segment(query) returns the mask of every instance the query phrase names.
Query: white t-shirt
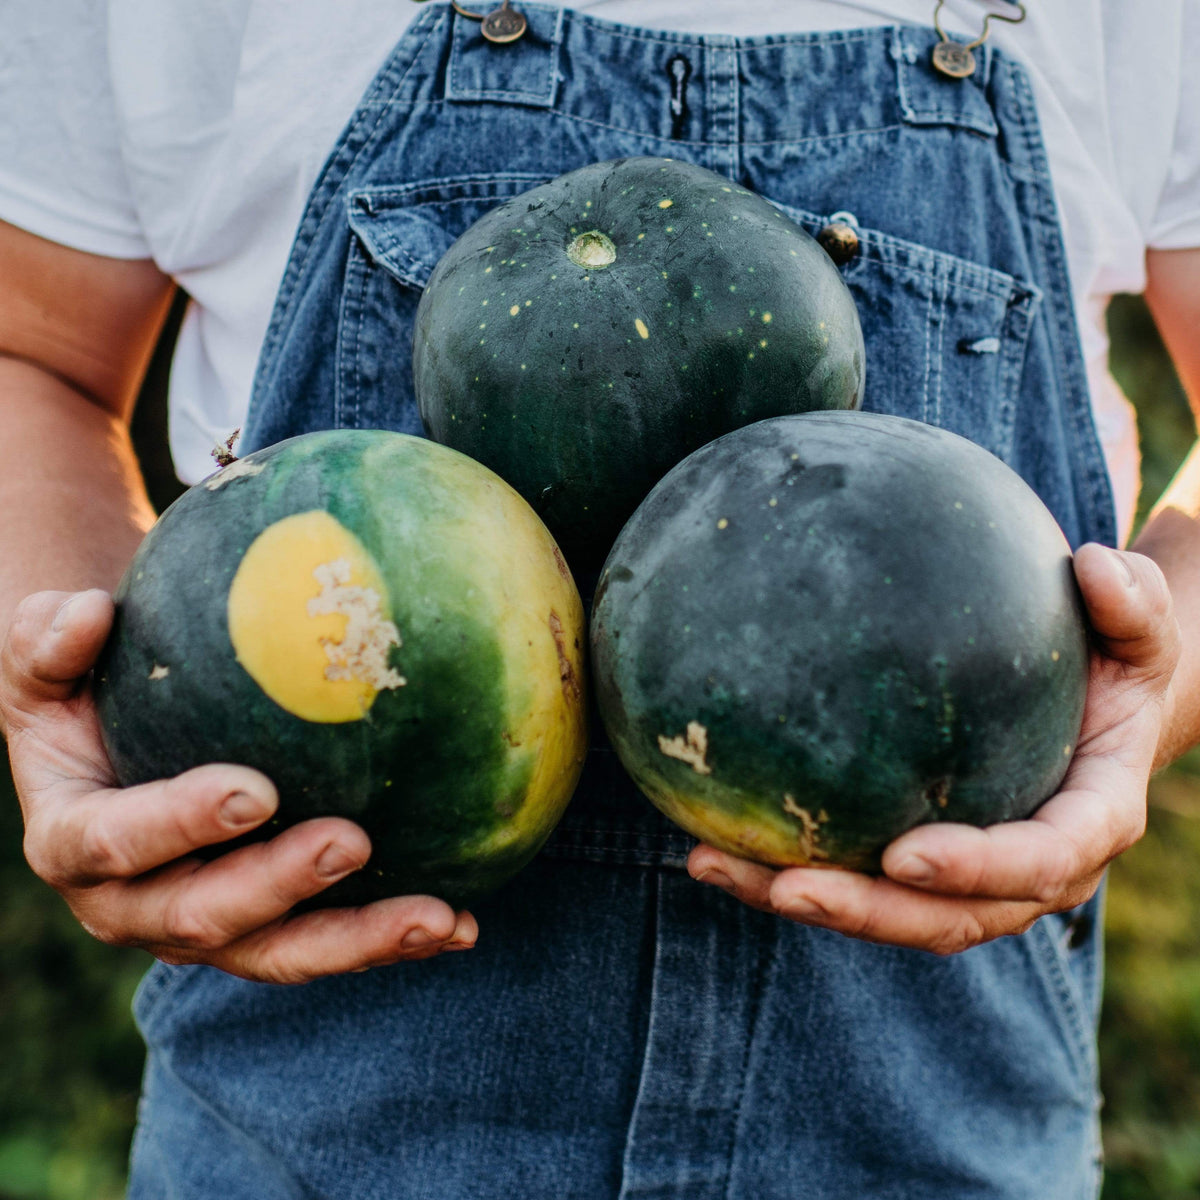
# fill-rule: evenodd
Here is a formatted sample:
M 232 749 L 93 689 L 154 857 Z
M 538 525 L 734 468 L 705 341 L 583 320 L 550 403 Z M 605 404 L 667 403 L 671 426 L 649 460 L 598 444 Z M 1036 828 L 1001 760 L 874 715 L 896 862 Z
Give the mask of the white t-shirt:
M 0 2 L 0 218 L 70 246 L 115 257 L 151 257 L 194 297 L 176 351 L 171 384 L 170 444 L 180 478 L 192 483 L 212 471 L 211 447 L 243 423 L 262 336 L 306 198 L 325 157 L 372 78 L 421 6 L 409 0 L 55 0 Z M 1021 25 L 993 22 L 992 41 L 1027 64 L 1034 85 L 1066 233 L 1068 260 L 1100 436 L 1114 483 L 1123 533 L 1129 530 L 1137 494 L 1138 455 L 1134 415 L 1107 370 L 1106 304 L 1112 293 L 1143 290 L 1145 249 L 1200 246 L 1200 2 L 1181 0 L 1027 0 L 1028 17 Z M 932 20 L 936 0 L 576 0 L 574 7 L 605 18 L 649 27 L 749 35 Z M 1009 4 L 948 0 L 942 27 L 975 36 L 987 10 L 1014 12 Z

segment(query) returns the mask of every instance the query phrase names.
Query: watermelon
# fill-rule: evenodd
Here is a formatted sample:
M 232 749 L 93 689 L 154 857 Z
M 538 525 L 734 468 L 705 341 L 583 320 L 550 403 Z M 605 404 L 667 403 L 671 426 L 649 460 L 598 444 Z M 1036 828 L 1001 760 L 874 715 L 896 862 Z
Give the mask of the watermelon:
M 313 816 L 338 815 L 359 822 L 373 840 L 373 854 L 365 868 L 322 895 L 322 903 L 357 903 L 394 894 L 431 893 L 459 906 L 497 887 L 535 854 L 563 812 L 578 776 L 586 748 L 582 606 L 558 547 L 526 503 L 496 475 L 464 456 L 422 438 L 381 431 L 330 431 L 297 437 L 239 459 L 183 494 L 151 529 L 118 587 L 114 628 L 96 669 L 95 688 L 104 742 L 122 785 L 168 777 L 211 760 L 247 764 L 268 774 L 280 792 L 279 814 L 261 835 Z
M 768 201 L 728 179 L 693 165 L 667 158 L 631 158 L 588 165 L 518 196 L 481 218 L 440 259 L 420 299 L 413 342 L 414 391 L 429 435 L 482 461 L 511 483 L 540 514 L 574 563 L 600 565 L 618 530 L 653 484 L 688 453 L 731 429 L 782 412 L 859 407 L 864 383 L 863 339 L 853 300 L 836 267 L 818 243 Z
M 599 713 L 622 763 L 652 802 L 692 835 L 731 853 L 775 866 L 828 865 L 876 872 L 884 846 L 920 822 L 951 821 L 982 825 L 1029 816 L 1060 784 L 1078 742 L 1087 682 L 1088 632 L 1067 542 L 1050 513 L 1017 474 L 982 448 L 952 433 L 903 418 L 857 411 L 775 417 L 728 434 L 689 456 L 654 488 L 617 539 L 600 577 L 590 634 Z

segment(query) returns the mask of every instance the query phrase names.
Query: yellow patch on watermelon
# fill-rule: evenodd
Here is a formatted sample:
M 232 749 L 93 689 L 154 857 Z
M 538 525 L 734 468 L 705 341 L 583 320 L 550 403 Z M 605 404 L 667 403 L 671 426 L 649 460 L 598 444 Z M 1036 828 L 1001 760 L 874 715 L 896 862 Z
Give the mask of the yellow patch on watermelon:
M 469 592 L 488 597 L 496 637 L 507 668 L 505 741 L 512 759 L 533 757 L 532 774 L 519 811 L 469 851 L 495 851 L 510 843 L 532 841 L 549 831 L 576 784 L 587 750 L 584 652 L 585 630 L 582 604 L 568 568 L 554 540 L 523 498 L 496 475 L 462 471 L 458 463 L 446 462 L 471 519 L 460 527 L 464 545 L 471 546 L 464 581 Z M 448 545 L 457 541 L 452 525 L 442 531 Z
M 288 516 L 263 530 L 247 550 L 230 587 L 227 610 L 229 633 L 238 662 L 275 703 L 299 718 L 316 723 L 342 723 L 362 719 L 381 690 L 403 686 L 405 679 L 387 664 L 391 647 L 401 645 L 400 633 L 390 619 L 387 589 L 376 563 L 355 536 L 326 511 L 318 510 Z

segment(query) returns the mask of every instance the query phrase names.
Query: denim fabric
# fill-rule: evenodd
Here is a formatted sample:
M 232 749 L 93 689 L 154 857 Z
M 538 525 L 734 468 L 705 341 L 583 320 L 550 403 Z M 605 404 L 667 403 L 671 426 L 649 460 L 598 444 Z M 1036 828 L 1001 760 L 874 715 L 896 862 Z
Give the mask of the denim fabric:
M 937 1196 L 999 1200 L 1094 1198 L 1099 1181 L 1094 1031 L 1100 985 L 1098 901 L 952 959 L 868 945 L 767 917 L 691 881 L 679 870 L 692 843 L 639 796 L 599 736 L 576 799 L 540 860 L 476 911 L 483 934 L 474 952 L 286 989 L 245 983 L 205 968 L 156 966 L 135 1006 L 150 1049 L 131 1197 L 658 1198 L 745 1200 Z M 982 46 L 975 77 L 951 82 L 930 69 L 931 30 L 910 26 L 740 40 L 639 30 L 524 2 L 530 32 L 508 47 L 485 43 L 478 23 L 430 5 L 390 56 L 332 153 L 308 200 L 263 349 L 243 445 L 250 449 L 309 429 L 382 426 L 421 433 L 410 381 L 412 321 L 421 286 L 452 240 L 493 205 L 575 166 L 620 155 L 659 154 L 694 160 L 766 195 L 814 232 L 838 212 L 858 226 L 862 250 L 842 270 L 862 313 L 868 364 L 865 406 L 947 426 L 986 446 L 1020 471 L 1053 510 L 1072 542 L 1115 539 L 1112 495 L 1091 417 L 1053 190 L 1028 82 L 1018 64 Z

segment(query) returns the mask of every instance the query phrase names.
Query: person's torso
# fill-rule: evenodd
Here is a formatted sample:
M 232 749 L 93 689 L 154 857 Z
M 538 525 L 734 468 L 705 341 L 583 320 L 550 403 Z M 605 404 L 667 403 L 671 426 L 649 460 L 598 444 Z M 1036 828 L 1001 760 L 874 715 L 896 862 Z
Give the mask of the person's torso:
M 210 447 L 242 424 L 262 335 L 308 189 L 362 90 L 422 6 L 409 0 L 383 5 L 355 0 L 330 21 L 327 9 L 309 1 L 284 7 L 273 0 L 233 0 L 221 6 L 165 6 L 141 0 L 116 0 L 110 7 L 109 51 L 128 175 L 138 214 L 155 257 L 198 301 L 185 323 L 173 375 L 172 448 L 181 477 L 190 483 L 211 471 Z M 1136 490 L 1136 452 L 1128 410 L 1106 373 L 1102 299 L 1114 291 L 1140 288 L 1144 239 L 1140 226 L 1162 180 L 1127 169 L 1129 126 L 1111 106 L 1119 91 L 1104 69 L 1118 44 L 1134 66 L 1148 43 L 1127 7 L 1095 0 L 1085 4 L 1035 3 L 1020 26 L 994 22 L 989 41 L 1024 61 L 1036 93 L 1064 220 L 1067 252 L 1102 440 L 1126 518 Z M 932 21 L 934 0 L 794 0 L 761 3 L 594 0 L 575 6 L 591 15 L 653 28 L 743 36 Z M 964 39 L 978 34 L 987 8 L 973 0 L 951 0 L 941 15 L 945 27 Z M 1163 123 L 1137 126 L 1140 160 L 1166 160 L 1171 130 Z M 1153 87 L 1165 112 L 1178 86 L 1170 65 L 1158 62 L 1153 76 L 1136 75 L 1143 87 Z M 948 179 L 931 184 L 953 193 L 958 182 Z

